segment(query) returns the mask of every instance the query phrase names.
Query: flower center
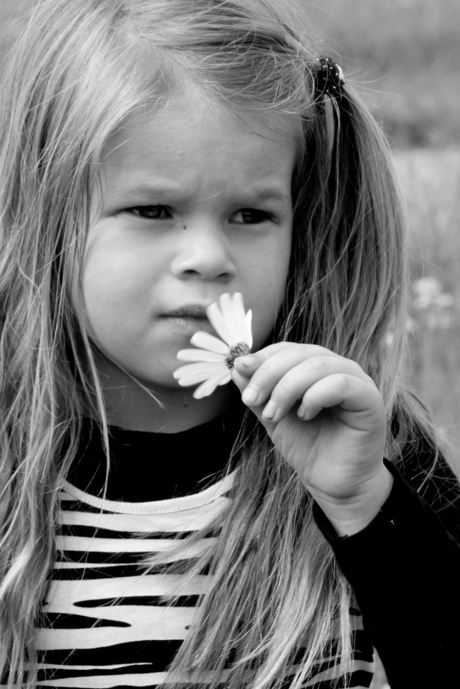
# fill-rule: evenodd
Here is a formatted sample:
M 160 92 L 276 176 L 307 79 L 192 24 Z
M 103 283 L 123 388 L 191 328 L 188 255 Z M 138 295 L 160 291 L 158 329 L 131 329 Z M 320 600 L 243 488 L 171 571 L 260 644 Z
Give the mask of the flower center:
M 234 361 L 237 357 L 246 355 L 250 353 L 250 348 L 248 344 L 244 342 L 241 342 L 231 348 L 226 356 L 225 361 L 228 368 L 232 369 L 234 365 Z

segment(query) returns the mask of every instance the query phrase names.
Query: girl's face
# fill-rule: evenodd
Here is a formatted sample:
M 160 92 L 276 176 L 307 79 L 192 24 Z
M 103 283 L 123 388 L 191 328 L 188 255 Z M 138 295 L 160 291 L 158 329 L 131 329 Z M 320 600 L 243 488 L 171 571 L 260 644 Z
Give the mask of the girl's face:
M 102 196 L 95 220 L 89 232 L 82 274 L 83 302 L 89 334 L 104 356 L 106 373 L 121 367 L 152 390 L 180 389 L 172 374 L 180 364 L 176 358 L 178 350 L 189 347 L 192 334 L 197 330 L 212 330 L 208 322 L 196 316 L 223 293 L 240 291 L 243 295 L 246 309 L 253 308 L 254 349 L 260 348 L 271 331 L 283 297 L 289 264 L 292 226 L 291 181 L 297 148 L 294 127 L 285 122 L 285 132 L 274 131 L 257 118 L 214 120 L 190 102 L 184 100 L 161 115 L 151 113 L 128 122 L 111 141 L 102 168 Z

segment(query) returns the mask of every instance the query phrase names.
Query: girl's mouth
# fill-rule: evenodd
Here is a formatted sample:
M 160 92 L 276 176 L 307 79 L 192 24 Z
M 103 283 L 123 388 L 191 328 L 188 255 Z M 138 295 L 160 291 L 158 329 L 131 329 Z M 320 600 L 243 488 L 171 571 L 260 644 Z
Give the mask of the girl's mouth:
M 176 331 L 178 330 L 190 335 L 196 332 L 201 331 L 212 333 L 213 329 L 206 315 L 206 306 L 198 304 L 189 304 L 170 311 L 162 317 L 168 324 L 171 329 Z
M 185 304 L 176 309 L 172 309 L 163 315 L 162 319 L 166 321 L 171 330 L 180 331 L 190 336 L 201 330 L 208 333 L 214 334 L 214 330 L 206 314 L 206 310 L 209 304 Z
M 165 316 L 164 319 L 173 330 L 181 330 L 191 334 L 200 331 L 212 332 L 212 328 L 207 318 L 186 316 L 181 317 L 173 316 Z
M 208 305 L 201 304 L 197 303 L 186 304 L 175 309 L 169 310 L 165 315 L 165 317 L 190 318 L 203 319 L 207 319 L 207 315 L 206 312 Z

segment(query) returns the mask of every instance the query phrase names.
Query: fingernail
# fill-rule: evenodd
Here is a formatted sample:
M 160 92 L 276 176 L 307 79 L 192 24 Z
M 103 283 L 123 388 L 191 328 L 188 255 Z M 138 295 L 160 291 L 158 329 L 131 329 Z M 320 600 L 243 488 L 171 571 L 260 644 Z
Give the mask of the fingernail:
M 249 386 L 244 390 L 242 397 L 243 401 L 243 402 L 251 404 L 255 403 L 257 400 L 259 395 L 258 390 L 253 387 Z
M 307 410 L 302 404 L 298 409 L 297 414 L 298 418 L 304 420 L 306 420 Z
M 270 420 L 274 418 L 277 410 L 276 406 L 271 400 L 266 406 L 263 411 L 262 416 L 265 420 Z
M 255 361 L 254 357 L 247 355 L 239 357 L 238 356 L 235 360 L 235 364 L 238 363 L 238 365 L 249 368 L 253 365 Z

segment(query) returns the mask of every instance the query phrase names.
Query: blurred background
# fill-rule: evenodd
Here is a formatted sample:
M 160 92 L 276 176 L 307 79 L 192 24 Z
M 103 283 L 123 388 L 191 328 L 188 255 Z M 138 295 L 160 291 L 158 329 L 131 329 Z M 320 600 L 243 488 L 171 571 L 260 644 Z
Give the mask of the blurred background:
M 371 106 L 374 114 L 389 138 L 407 205 L 410 230 L 411 305 L 407 326 L 411 343 L 409 359 L 406 363 L 406 378 L 432 412 L 441 436 L 451 441 L 455 452 L 460 445 L 460 6 L 459 0 L 299 0 L 313 34 L 325 40 L 325 53 L 334 54 L 344 69 L 346 78 L 354 83 Z M 34 1 L 0 0 L 0 26 L 4 27 L 17 9 Z M 1 52 L 20 29 L 14 22 L 2 39 Z M 386 683 L 380 668 L 372 689 L 382 689 Z

